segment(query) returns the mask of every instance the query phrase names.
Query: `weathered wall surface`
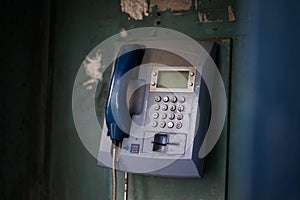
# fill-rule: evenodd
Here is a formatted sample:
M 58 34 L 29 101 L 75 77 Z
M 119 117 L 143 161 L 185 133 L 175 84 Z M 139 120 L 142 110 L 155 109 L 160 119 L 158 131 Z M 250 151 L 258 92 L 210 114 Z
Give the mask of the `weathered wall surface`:
M 230 68 L 236 72 L 240 63 L 246 62 L 243 58 L 242 50 L 247 43 L 245 34 L 241 29 L 248 21 L 249 13 L 243 13 L 234 1 L 184 1 L 180 4 L 170 3 L 176 1 L 145 1 L 141 0 L 133 1 L 116 1 L 104 2 L 92 0 L 88 1 L 74 1 L 65 0 L 55 2 L 55 15 L 54 27 L 53 64 L 54 70 L 52 130 L 50 170 L 50 199 L 110 199 L 110 170 L 101 168 L 96 165 L 96 161 L 84 148 L 77 135 L 72 117 L 71 104 L 71 97 L 73 84 L 78 68 L 88 52 L 101 42 L 110 36 L 125 30 L 139 27 L 152 26 L 164 27 L 176 30 L 198 39 L 215 39 L 220 46 L 219 65 L 226 85 L 228 97 L 230 100 Z M 175 179 L 130 175 L 129 188 L 129 199 L 225 199 L 228 179 L 227 169 L 228 149 L 227 142 L 230 137 L 237 140 L 238 135 L 228 135 L 226 126 L 222 137 L 215 149 L 208 157 L 205 168 L 206 172 L 204 179 Z M 119 173 L 119 197 L 122 198 L 122 173 Z M 232 144 L 232 153 L 236 153 L 238 148 Z M 103 95 L 99 104 L 104 105 L 105 95 Z M 235 170 L 235 174 L 239 175 L 239 170 Z M 244 143 L 236 143 L 238 147 Z M 237 166 L 240 170 L 243 166 Z

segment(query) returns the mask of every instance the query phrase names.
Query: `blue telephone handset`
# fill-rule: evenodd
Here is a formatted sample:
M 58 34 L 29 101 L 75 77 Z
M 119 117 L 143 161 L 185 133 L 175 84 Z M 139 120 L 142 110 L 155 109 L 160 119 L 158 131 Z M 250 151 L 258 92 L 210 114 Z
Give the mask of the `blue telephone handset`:
M 122 141 L 124 137 L 128 136 L 130 123 L 128 123 L 128 117 L 123 117 L 129 114 L 128 113 L 124 113 L 124 108 L 126 112 L 127 107 L 126 102 L 126 94 L 128 83 L 128 79 L 123 77 L 129 71 L 142 63 L 143 55 L 144 57 L 145 48 L 144 46 L 135 44 L 122 45 L 119 51 L 118 58 L 116 59 L 109 88 L 109 90 L 105 113 L 107 129 L 110 136 L 111 140 L 116 141 Z M 120 120 L 116 119 L 117 116 Z

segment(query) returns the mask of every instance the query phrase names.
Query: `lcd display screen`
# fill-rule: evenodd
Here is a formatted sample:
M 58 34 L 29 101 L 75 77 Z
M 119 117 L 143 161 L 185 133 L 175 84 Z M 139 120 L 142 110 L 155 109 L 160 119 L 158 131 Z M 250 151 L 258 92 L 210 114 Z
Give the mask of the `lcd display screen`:
M 157 88 L 187 88 L 188 86 L 188 79 L 189 71 L 158 71 L 157 84 Z

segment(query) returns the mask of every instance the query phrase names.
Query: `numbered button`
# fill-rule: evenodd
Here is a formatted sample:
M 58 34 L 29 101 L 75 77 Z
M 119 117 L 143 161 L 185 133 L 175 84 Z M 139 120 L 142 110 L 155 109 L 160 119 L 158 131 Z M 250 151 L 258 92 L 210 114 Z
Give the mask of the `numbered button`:
M 162 110 L 165 111 L 168 109 L 168 105 L 164 104 L 162 107 Z
M 155 96 L 155 100 L 156 102 L 160 102 L 161 101 L 161 97 L 159 96 Z
M 178 129 L 182 128 L 182 123 L 180 122 L 179 121 L 176 125 L 177 130 Z
M 170 101 L 169 100 L 169 98 L 170 97 L 167 96 L 163 97 L 163 101 L 166 102 Z
M 179 98 L 179 102 L 182 103 L 186 102 L 185 101 L 185 96 L 184 98 L 183 96 Z
M 182 114 L 178 114 L 177 117 L 178 120 L 182 120 L 183 119 L 183 115 Z
M 175 114 L 174 113 L 170 113 L 169 115 L 169 119 L 172 120 L 175 118 Z
M 177 101 L 177 97 L 175 96 L 174 95 L 171 99 L 171 102 L 174 103 Z
M 155 114 L 154 112 L 152 116 L 155 120 L 156 119 L 159 117 L 159 114 L 155 112 Z
M 165 123 L 164 121 L 160 123 L 160 127 L 163 128 L 166 126 L 166 121 Z
M 167 128 L 173 128 L 174 124 L 173 122 L 168 122 L 167 126 L 169 127 Z
M 166 119 L 167 115 L 166 113 L 162 113 L 161 115 L 161 119 Z
M 160 109 L 160 105 L 158 104 L 156 104 L 153 106 L 154 110 L 159 110 Z
M 183 105 L 179 105 L 177 109 L 178 109 L 179 113 L 180 112 L 184 111 L 184 106 Z
M 176 106 L 175 105 L 171 105 L 170 109 L 171 111 L 175 111 L 176 110 Z
M 151 124 L 152 127 L 156 127 L 158 125 L 157 121 L 152 121 Z

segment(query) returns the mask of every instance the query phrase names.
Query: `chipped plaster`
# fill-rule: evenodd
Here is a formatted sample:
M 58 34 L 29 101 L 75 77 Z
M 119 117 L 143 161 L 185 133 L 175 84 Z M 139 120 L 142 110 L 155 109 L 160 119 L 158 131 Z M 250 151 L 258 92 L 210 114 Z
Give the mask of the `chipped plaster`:
M 228 21 L 235 21 L 236 19 L 234 12 L 234 10 L 232 6 L 230 4 L 228 7 Z
M 121 6 L 121 11 L 129 14 L 130 16 L 131 17 L 136 20 L 141 20 L 143 19 L 143 15 L 148 16 L 148 5 L 147 0 L 121 0 L 120 4 Z
M 169 9 L 173 12 L 180 11 L 187 11 L 191 8 L 192 4 L 192 0 L 183 0 L 177 1 L 179 0 L 150 0 L 150 12 L 156 5 L 158 11 L 164 11 Z

